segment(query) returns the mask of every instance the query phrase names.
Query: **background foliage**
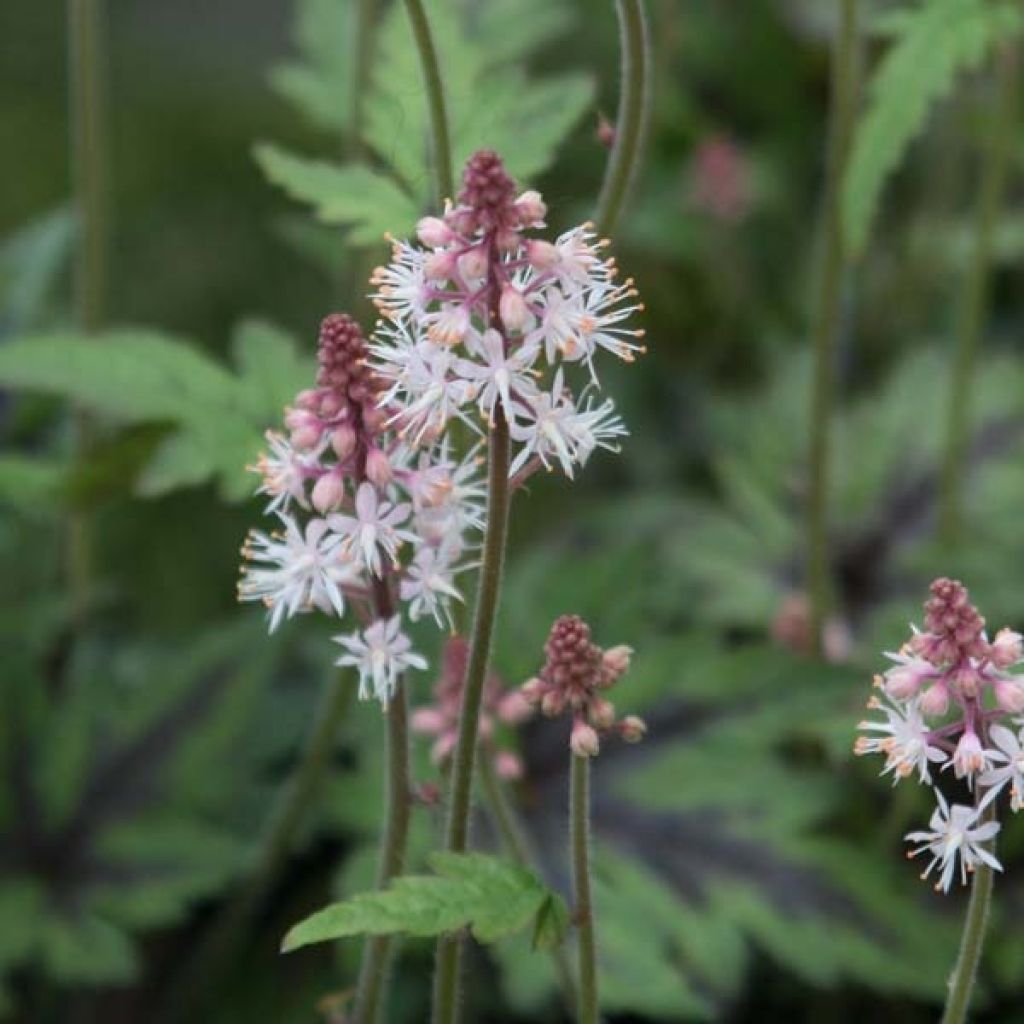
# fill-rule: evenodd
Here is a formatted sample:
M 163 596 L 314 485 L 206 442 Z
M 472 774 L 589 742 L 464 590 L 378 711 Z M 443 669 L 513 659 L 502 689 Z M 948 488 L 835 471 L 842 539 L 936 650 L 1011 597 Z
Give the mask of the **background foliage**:
M 931 1020 L 942 997 L 961 898 L 937 899 L 902 861 L 899 836 L 925 811 L 911 793 L 891 792 L 848 755 L 870 672 L 904 632 L 931 574 L 960 574 L 993 624 L 1021 625 L 1024 375 L 1021 361 L 1019 127 L 1014 127 L 1011 190 L 996 233 L 994 294 L 973 401 L 965 541 L 954 550 L 934 540 L 952 332 L 973 247 L 973 187 L 990 110 L 992 57 L 1021 31 L 1019 8 L 1001 0 L 864 1 L 866 95 L 843 193 L 844 232 L 859 258 L 840 356 L 832 543 L 834 664 L 807 658 L 802 590 L 808 393 L 807 328 L 815 270 L 833 5 L 813 0 L 652 0 L 655 94 L 646 165 L 614 250 L 646 298 L 649 357 L 608 377 L 633 432 L 621 459 L 596 458 L 578 484 L 539 479 L 517 509 L 495 665 L 511 684 L 535 672 L 550 619 L 571 610 L 590 618 L 600 643 L 630 642 L 639 653 L 620 700 L 652 727 L 642 747 L 606 750 L 596 766 L 597 901 L 606 1012 L 618 1020 Z M 0 165 L 0 526 L 3 665 L 0 740 L 0 1015 L 18 1021 L 142 1021 L 168 1009 L 208 937 L 258 864 L 266 823 L 330 676 L 326 625 L 309 620 L 268 642 L 257 610 L 233 605 L 238 543 L 258 512 L 245 469 L 286 400 L 310 378 L 317 323 L 339 306 L 368 316 L 364 278 L 385 252 L 384 231 L 406 232 L 430 200 L 427 123 L 418 67 L 400 3 L 383 3 L 373 33 L 361 35 L 354 2 L 298 0 L 292 5 L 109 3 L 110 156 L 114 186 L 108 329 L 82 339 L 70 313 L 70 263 L 78 226 L 68 193 L 65 39 L 62 5 L 15 0 L 1 8 L 0 135 L 15 158 Z M 503 151 L 514 174 L 545 192 L 556 230 L 591 214 L 607 154 L 594 129 L 615 110 L 617 56 L 613 5 L 580 0 L 468 0 L 428 4 L 444 68 L 457 161 L 482 144 Z M 352 978 L 355 942 L 278 957 L 285 928 L 324 903 L 369 889 L 380 802 L 379 720 L 374 707 L 351 708 L 332 753 L 327 781 L 213 986 L 201 1020 L 328 1020 Z M 524 906 L 485 921 L 469 1009 L 480 1020 L 561 1020 L 550 962 L 525 925 L 541 910 L 559 932 L 566 878 L 564 734 L 536 723 L 515 736 L 528 769 L 514 793 L 540 860 Z M 986 985 L 988 1020 L 1012 1021 L 1020 1002 L 1024 941 L 1012 923 L 1023 901 L 1021 831 L 1011 822 Z M 67 517 L 90 515 L 97 547 L 83 630 L 65 585 Z M 423 1020 L 431 944 L 404 942 L 395 1020 Z M 414 869 L 435 896 L 445 879 L 430 874 L 441 811 L 425 804 L 414 815 Z M 94 429 L 85 455 L 72 444 L 71 408 L 87 412 Z M 418 782 L 439 782 L 424 745 L 416 750 Z M 508 879 L 481 859 L 482 893 Z M 483 815 L 476 830 L 487 854 L 499 846 Z M 458 905 L 459 920 L 479 922 L 480 905 Z

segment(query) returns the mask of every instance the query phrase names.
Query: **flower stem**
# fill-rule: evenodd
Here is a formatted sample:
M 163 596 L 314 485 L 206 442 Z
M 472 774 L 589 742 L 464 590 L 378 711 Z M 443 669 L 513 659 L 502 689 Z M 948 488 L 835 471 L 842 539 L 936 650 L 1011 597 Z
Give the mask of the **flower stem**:
M 590 758 L 570 754 L 571 764 L 570 797 L 570 815 L 573 877 L 575 904 L 574 910 L 578 933 L 578 970 L 579 974 L 577 1016 L 578 1024 L 598 1024 L 599 1018 L 596 961 L 596 944 L 594 914 L 591 897 L 589 816 L 590 808 Z
M 997 72 L 998 101 L 981 167 L 976 199 L 974 249 L 964 286 L 957 328 L 953 363 L 951 368 L 947 428 L 941 478 L 940 533 L 946 543 L 955 543 L 961 531 L 964 475 L 970 431 L 970 409 L 975 365 L 990 301 L 994 229 L 1005 192 L 1017 106 L 1017 52 L 1008 46 L 1001 55 Z
M 103 324 L 106 289 L 108 217 L 107 212 L 107 142 L 105 100 L 104 20 L 103 0 L 68 0 L 68 22 L 70 83 L 71 161 L 75 209 L 77 218 L 73 278 L 75 320 L 82 333 L 96 332 Z M 72 508 L 67 525 L 67 552 L 72 621 L 80 626 L 84 618 L 92 569 L 91 515 L 83 508 Z M 80 458 L 89 447 L 91 430 L 89 418 L 81 408 L 74 412 L 75 453 Z
M 522 823 L 508 797 L 507 790 L 498 776 L 489 757 L 484 756 L 479 759 L 477 770 L 482 786 L 486 806 L 505 849 L 515 862 L 524 867 L 531 868 L 535 866 L 536 860 Z M 568 1009 L 571 1013 L 575 1006 L 575 985 L 565 949 L 560 945 L 550 950 L 558 982 Z
M 454 198 L 454 180 L 446 104 L 438 57 L 429 23 L 422 4 L 422 0 L 404 0 L 419 56 L 423 76 L 431 128 L 431 146 L 438 205 L 442 206 L 445 199 Z
M 994 876 L 994 870 L 986 864 L 979 863 L 974 873 L 958 958 L 949 983 L 949 992 L 941 1024 L 965 1024 L 986 934 Z M 994 801 L 986 807 L 979 819 L 980 823 L 987 823 L 995 819 Z M 993 839 L 988 845 L 990 853 L 994 845 Z
M 510 491 L 508 476 L 510 453 L 509 428 L 500 402 L 495 410 L 495 421 L 489 437 L 489 470 L 486 531 L 460 716 L 457 745 L 454 756 L 446 833 L 446 850 L 462 853 L 467 847 L 476 746 L 483 686 L 487 671 L 494 625 L 497 612 L 507 535 Z M 462 944 L 458 936 L 442 936 L 437 945 L 433 1015 L 434 1024 L 454 1024 L 458 1019 L 458 978 Z
M 614 144 L 603 182 L 596 217 L 597 231 L 604 236 L 614 232 L 639 164 L 646 126 L 650 87 L 650 39 L 643 0 L 616 0 L 616 11 L 619 24 L 621 64 L 621 85 Z
M 841 186 L 851 144 L 859 92 L 859 36 L 857 0 L 842 0 L 840 22 L 832 67 L 832 94 L 823 217 L 823 249 L 813 330 L 813 375 L 812 380 L 808 501 L 808 587 L 810 600 L 812 649 L 821 655 L 823 630 L 831 598 L 828 540 L 828 500 L 831 465 L 831 426 L 834 397 L 834 366 L 840 328 L 842 298 L 849 264 L 843 247 L 840 201 Z

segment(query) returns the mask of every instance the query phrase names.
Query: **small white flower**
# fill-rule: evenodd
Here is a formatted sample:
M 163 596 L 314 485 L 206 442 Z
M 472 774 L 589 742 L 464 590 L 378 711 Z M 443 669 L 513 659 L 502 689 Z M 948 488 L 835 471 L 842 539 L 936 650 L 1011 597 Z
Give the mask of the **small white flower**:
M 242 567 L 242 578 L 239 583 L 239 600 L 261 600 L 269 609 L 269 631 L 275 631 L 282 619 L 316 607 L 325 612 L 344 616 L 345 605 L 342 587 L 358 582 L 358 570 L 341 552 L 338 537 L 330 532 L 324 519 L 313 519 L 307 525 L 304 534 L 292 518 L 284 514 L 278 514 L 285 528 L 284 534 L 267 534 L 252 530 L 242 550 L 246 559 L 257 564 Z
M 595 408 L 588 397 L 585 405 L 581 402 L 576 410 L 575 416 L 567 425 L 576 445 L 576 459 L 580 465 L 584 465 L 596 448 L 602 448 L 616 453 L 621 449 L 615 439 L 628 435 L 628 431 L 621 419 L 615 411 L 614 402 L 608 398 Z
M 979 780 L 982 785 L 998 790 L 1010 783 L 1011 810 L 1016 813 L 1024 806 L 1024 746 L 1021 741 L 1021 736 L 1002 725 L 996 724 L 990 726 L 989 735 L 996 749 L 989 752 L 992 761 L 1003 762 L 1001 767 L 992 768 L 980 775 Z
M 530 345 L 523 345 L 506 354 L 503 339 L 497 331 L 487 329 L 474 347 L 483 359 L 482 363 L 469 359 L 459 358 L 455 364 L 455 372 L 471 386 L 476 395 L 479 409 L 493 423 L 495 407 L 500 397 L 505 413 L 511 423 L 515 418 L 513 395 L 518 397 L 536 394 L 537 389 L 528 372 L 536 356 L 536 350 Z
M 929 764 L 946 762 L 946 753 L 929 742 L 930 733 L 915 699 L 900 707 L 885 702 L 876 696 L 869 703 L 869 709 L 881 711 L 885 716 L 885 721 L 861 721 L 857 729 L 881 734 L 877 736 L 862 736 L 857 739 L 854 750 L 857 755 L 881 753 L 887 758 L 881 775 L 893 772 L 893 784 L 917 771 L 920 783 L 931 783 Z
M 902 700 L 914 696 L 926 681 L 939 675 L 938 671 L 930 662 L 904 651 L 897 652 L 885 652 L 885 656 L 896 664 L 884 673 L 884 689 L 889 696 L 897 700 Z
M 978 736 L 973 730 L 965 730 L 959 740 L 950 761 L 946 764 L 945 768 L 952 767 L 957 778 L 966 778 L 968 787 L 972 788 L 974 778 L 978 773 L 986 771 L 992 767 L 992 758 L 993 752 L 984 749 Z
M 403 241 L 394 243 L 392 250 L 392 260 L 389 265 L 376 268 L 370 281 L 377 289 L 373 299 L 383 315 L 393 320 L 411 320 L 416 323 L 421 319 L 430 294 L 425 280 L 424 265 L 427 253 Z
M 401 630 L 400 615 L 387 620 L 377 620 L 361 633 L 357 631 L 349 635 L 338 636 L 333 639 L 347 650 L 335 662 L 340 666 L 350 665 L 357 668 L 359 675 L 359 699 L 367 699 L 372 695 L 385 706 L 394 694 L 399 676 L 406 668 L 427 669 L 426 659 L 411 650 L 411 642 Z
M 270 453 L 261 453 L 255 466 L 249 468 L 262 475 L 262 482 L 256 493 L 272 497 L 266 508 L 267 513 L 285 512 L 293 500 L 303 508 L 309 508 L 305 492 L 307 483 L 311 478 L 325 447 L 326 439 L 315 449 L 307 453 L 297 453 L 287 438 L 274 431 L 267 431 L 265 435 Z
M 412 621 L 417 621 L 425 614 L 431 615 L 440 627 L 451 625 L 450 600 L 462 600 L 462 595 L 453 583 L 453 576 L 463 568 L 451 565 L 459 550 L 458 545 L 452 551 L 444 544 L 438 547 L 424 546 L 418 550 L 400 585 L 401 600 L 409 602 L 409 614 Z
M 509 475 L 514 476 L 535 454 L 547 469 L 551 468 L 551 458 L 557 460 L 566 475 L 572 479 L 576 455 L 576 441 L 573 431 L 574 426 L 575 408 L 563 387 L 562 373 L 560 368 L 556 375 L 550 392 L 540 391 L 530 401 L 529 411 L 522 422 L 510 422 L 510 433 L 513 439 L 521 443 L 523 447 L 512 462 Z
M 340 536 L 342 550 L 353 555 L 359 563 L 378 577 L 382 575 L 381 551 L 385 554 L 392 563 L 396 563 L 398 547 L 403 540 L 415 540 L 414 536 L 407 531 L 398 528 L 408 517 L 410 509 L 408 504 L 393 505 L 385 500 L 381 500 L 374 485 L 365 480 L 357 490 L 355 500 L 355 516 L 335 514 L 328 517 L 329 526 Z
M 932 857 L 921 877 L 926 878 L 937 865 L 941 870 L 935 889 L 948 892 L 959 859 L 961 884 L 966 884 L 968 875 L 981 862 L 998 871 L 1002 870 L 1000 862 L 981 845 L 993 838 L 1001 829 L 998 822 L 977 823 L 982 810 L 995 795 L 995 791 L 991 791 L 977 808 L 958 804 L 950 807 L 940 792 L 935 790 L 938 804 L 929 822 L 929 830 L 911 832 L 904 837 L 907 842 L 923 844 L 907 853 L 910 858 L 926 852 Z

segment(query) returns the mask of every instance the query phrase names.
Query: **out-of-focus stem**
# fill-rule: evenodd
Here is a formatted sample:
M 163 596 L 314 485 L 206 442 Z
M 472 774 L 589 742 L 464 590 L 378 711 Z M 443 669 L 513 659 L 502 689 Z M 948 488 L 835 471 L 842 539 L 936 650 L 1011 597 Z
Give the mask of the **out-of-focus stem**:
M 437 195 L 437 204 L 440 209 L 445 199 L 454 198 L 454 180 L 446 102 L 438 57 L 432 33 L 421 0 L 404 0 L 420 60 L 423 76 L 431 128 L 431 148 Z
M 981 167 L 976 201 L 974 247 L 972 259 L 964 284 L 957 327 L 954 357 L 950 377 L 946 437 L 941 480 L 940 531 L 944 542 L 955 543 L 962 527 L 964 479 L 971 427 L 971 401 L 976 362 L 990 302 L 994 228 L 1004 197 L 1017 111 L 1018 55 L 1016 48 L 1008 46 L 1001 55 L 997 71 L 998 100 Z
M 101 328 L 105 311 L 108 216 L 107 143 L 105 99 L 104 0 L 68 0 L 68 35 L 70 76 L 70 157 L 76 218 L 76 240 L 73 265 L 74 312 L 77 329 L 88 334 Z M 92 569 L 91 516 L 82 508 L 73 508 L 67 523 L 68 578 L 73 621 L 80 626 L 84 617 Z M 83 410 L 75 410 L 75 454 L 81 458 L 89 444 L 89 421 Z
M 994 877 L 994 870 L 986 864 L 979 863 L 974 873 L 957 962 L 950 978 L 947 1001 L 941 1024 L 965 1024 L 983 948 L 987 927 Z M 990 803 L 981 814 L 978 822 L 985 823 L 995 820 L 995 803 Z M 991 853 L 994 845 L 993 840 L 988 847 Z
M 506 852 L 522 867 L 536 868 L 536 859 L 522 824 L 508 797 L 507 789 L 495 771 L 491 758 L 486 753 L 479 758 L 477 770 L 481 781 L 485 804 Z M 551 952 L 552 958 L 559 984 L 569 1012 L 573 1012 L 575 1005 L 575 985 L 567 956 L 562 946 L 557 946 Z
M 821 654 L 822 636 L 831 598 L 828 537 L 831 434 L 834 397 L 835 357 L 840 329 L 842 297 L 849 264 L 843 249 L 840 201 L 841 186 L 850 150 L 859 93 L 859 36 L 857 0 L 842 0 L 839 26 L 832 66 L 832 89 L 826 184 L 824 197 L 822 258 L 813 324 L 813 357 L 807 521 L 808 535 L 808 585 L 811 615 L 811 636 L 814 652 Z
M 591 895 L 589 815 L 590 809 L 590 758 L 570 754 L 571 764 L 570 795 L 570 818 L 574 895 L 575 899 L 574 918 L 577 928 L 578 970 L 578 990 L 577 1021 L 581 1024 L 598 1024 L 599 1012 L 595 924 Z
M 602 187 L 596 217 L 597 230 L 603 236 L 614 232 L 638 168 L 642 151 L 649 103 L 650 79 L 650 39 L 643 0 L 616 0 L 616 11 L 619 23 L 621 66 L 621 83 L 614 142 Z

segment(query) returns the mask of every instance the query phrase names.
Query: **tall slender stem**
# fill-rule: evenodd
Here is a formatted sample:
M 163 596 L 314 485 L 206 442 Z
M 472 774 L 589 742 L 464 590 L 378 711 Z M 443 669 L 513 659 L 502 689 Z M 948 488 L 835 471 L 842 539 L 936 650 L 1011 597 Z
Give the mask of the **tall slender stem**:
M 453 763 L 446 834 L 446 849 L 461 853 L 467 848 L 476 746 L 483 686 L 487 671 L 495 619 L 497 612 L 507 536 L 510 491 L 508 475 L 510 459 L 510 441 L 507 421 L 499 402 L 489 440 L 487 522 L 459 725 L 458 738 Z M 457 936 L 445 936 L 438 941 L 436 957 L 433 1024 L 454 1024 L 459 1015 L 458 980 L 462 943 Z
M 994 869 L 981 862 L 974 873 L 958 958 L 949 982 L 949 992 L 941 1024 L 965 1024 L 986 934 L 994 877 Z M 995 820 L 995 803 L 990 803 L 984 810 L 979 820 L 983 824 Z M 991 841 L 989 847 L 990 853 L 995 841 Z
M 649 33 L 643 0 L 616 0 L 616 11 L 619 24 L 621 63 L 621 84 L 613 147 L 601 190 L 596 217 L 597 231 L 603 235 L 610 235 L 614 231 L 636 174 L 643 145 L 649 101 L 651 66 Z
M 577 926 L 578 972 L 578 994 L 577 1017 L 579 1024 L 598 1024 L 599 1015 L 595 925 L 591 894 L 589 817 L 590 811 L 590 758 L 570 754 L 571 764 L 570 795 L 570 815 L 573 879 L 575 904 L 574 917 Z
M 834 399 L 835 357 L 840 329 L 842 299 L 848 264 L 842 243 L 840 192 L 851 143 L 859 93 L 859 37 L 857 0 L 842 0 L 840 21 L 832 68 L 832 90 L 826 182 L 823 215 L 823 248 L 813 329 L 813 353 L 808 500 L 808 585 L 810 601 L 812 647 L 821 654 L 823 629 L 831 598 L 828 538 L 832 411 Z
M 997 71 L 998 100 L 981 167 L 976 200 L 974 247 L 973 256 L 964 284 L 957 327 L 954 358 L 950 374 L 946 437 L 941 479 L 940 530 L 944 542 L 955 543 L 961 530 L 964 479 L 971 424 L 971 401 L 976 362 L 989 307 L 992 273 L 994 228 L 1005 193 L 1017 107 L 1018 56 L 1015 48 L 1009 46 L 1002 52 Z
M 405 0 L 405 6 L 410 22 L 421 65 L 431 126 L 431 147 L 437 193 L 438 207 L 446 200 L 454 197 L 454 176 L 445 96 L 438 58 L 432 33 L 421 0 Z
M 486 808 L 495 826 L 505 850 L 519 865 L 529 868 L 535 866 L 536 859 L 522 824 L 508 797 L 507 790 L 495 771 L 491 758 L 485 755 L 479 758 L 477 771 L 481 782 Z M 552 959 L 559 985 L 569 1011 L 573 1011 L 576 997 L 575 986 L 565 949 L 560 945 L 554 947 L 551 952 Z
M 104 13 L 102 0 L 68 0 L 68 29 L 70 76 L 71 168 L 77 222 L 73 282 L 75 319 L 79 331 L 91 334 L 102 326 L 105 312 L 108 217 L 107 148 L 105 93 Z M 83 508 L 72 509 L 67 524 L 68 573 L 73 621 L 80 625 L 84 616 L 92 570 L 91 518 Z M 90 425 L 84 410 L 75 411 L 75 451 L 80 458 L 89 445 Z

